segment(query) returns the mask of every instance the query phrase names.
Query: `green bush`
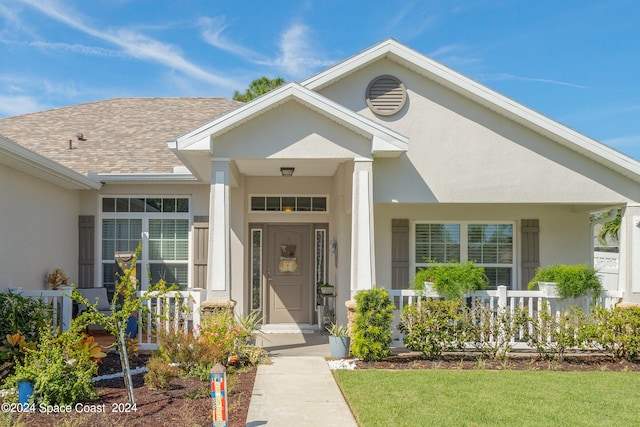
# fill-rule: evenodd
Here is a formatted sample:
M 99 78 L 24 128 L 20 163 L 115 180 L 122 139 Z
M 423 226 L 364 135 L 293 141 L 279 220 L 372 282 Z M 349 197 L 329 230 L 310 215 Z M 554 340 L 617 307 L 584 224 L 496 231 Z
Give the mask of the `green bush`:
M 631 361 L 639 360 L 640 352 L 640 307 L 617 307 L 612 309 L 594 308 L 593 312 L 593 321 L 589 335 L 595 345 L 601 347 L 604 351 L 608 352 L 613 359 L 625 359 Z
M 459 262 L 455 261 L 444 264 L 433 265 L 418 271 L 414 277 L 415 289 L 419 290 L 423 290 L 424 286 L 424 282 L 432 282 L 436 291 L 441 295 L 447 299 L 458 300 L 462 299 L 466 293 L 487 288 L 488 280 L 483 267 L 476 265 L 473 261 Z
M 582 347 L 586 340 L 587 329 L 590 324 L 588 316 L 581 308 L 574 306 L 556 316 L 550 312 L 547 302 L 545 301 L 537 315 L 527 319 L 531 327 L 527 334 L 528 345 L 536 349 L 539 357 L 546 360 L 555 360 L 562 362 L 567 350 L 573 347 Z
M 351 350 L 352 355 L 368 361 L 381 359 L 390 355 L 391 333 L 391 323 L 393 319 L 393 311 L 395 307 L 390 299 L 387 291 L 382 288 L 375 288 L 373 289 L 359 292 L 355 295 L 356 305 L 356 315 L 352 331 Z
M 153 390 L 164 390 L 169 389 L 171 379 L 176 376 L 175 370 L 163 359 L 157 356 L 152 356 L 147 364 L 148 371 L 144 376 L 144 382 L 147 387 Z
M 468 313 L 469 317 L 466 324 L 470 325 L 468 332 L 468 339 L 483 355 L 492 359 L 505 359 L 512 347 L 512 340 L 524 327 L 528 319 L 526 309 L 520 307 L 516 308 L 512 311 L 505 307 L 501 307 L 495 308 L 488 304 L 478 302 L 472 306 Z
M 461 336 L 464 330 L 464 317 L 462 313 L 463 307 L 461 301 L 424 300 L 404 306 L 399 329 L 405 334 L 404 343 L 407 348 L 414 351 L 420 351 L 426 358 L 438 358 L 443 352 L 462 348 Z
M 559 295 L 562 299 L 569 298 L 574 298 L 582 296 L 586 296 L 591 293 L 594 300 L 602 293 L 603 289 L 600 280 L 596 274 L 596 270 L 583 264 L 573 265 L 554 264 L 550 266 L 542 268 L 538 268 L 535 275 L 528 285 L 529 290 L 533 289 L 539 282 L 553 282 L 557 283 Z
M 91 345 L 87 345 L 86 336 L 73 326 L 67 331 L 58 336 L 54 336 L 48 327 L 42 330 L 36 349 L 27 350 L 23 361 L 16 364 L 15 373 L 7 378 L 4 384 L 5 388 L 15 388 L 20 380 L 34 381 L 34 395 L 38 395 L 38 403 L 48 405 L 72 405 L 78 402 L 88 401 L 97 399 L 98 394 L 91 380 L 98 370 L 96 355 Z

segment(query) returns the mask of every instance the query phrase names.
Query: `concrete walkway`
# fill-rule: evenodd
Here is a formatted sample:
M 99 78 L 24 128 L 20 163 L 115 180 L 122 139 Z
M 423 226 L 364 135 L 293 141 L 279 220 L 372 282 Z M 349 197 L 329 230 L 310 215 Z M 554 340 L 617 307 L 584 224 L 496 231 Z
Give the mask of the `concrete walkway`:
M 329 355 L 328 337 L 317 332 L 313 334 L 265 334 L 263 346 L 269 351 L 273 363 L 269 365 L 259 365 L 247 418 L 247 427 L 254 427 L 266 425 L 275 426 L 325 426 L 357 427 L 357 424 L 334 379 L 324 357 Z

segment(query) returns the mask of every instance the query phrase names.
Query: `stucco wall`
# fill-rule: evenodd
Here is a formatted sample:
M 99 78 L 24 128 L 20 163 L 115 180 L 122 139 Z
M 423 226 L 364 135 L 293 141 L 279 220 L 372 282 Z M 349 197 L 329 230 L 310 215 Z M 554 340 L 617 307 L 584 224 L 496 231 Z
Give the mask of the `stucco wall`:
M 374 201 L 379 202 L 416 202 L 435 201 L 443 203 L 511 203 L 515 202 L 566 203 L 610 202 L 611 204 L 640 199 L 640 186 L 606 168 L 455 93 L 389 60 L 382 60 L 349 76 L 322 90 L 322 94 L 408 137 L 410 142 L 408 154 L 397 159 L 377 159 L 374 164 Z M 365 105 L 365 88 L 373 78 L 383 74 L 393 74 L 406 84 L 409 99 L 402 111 L 388 119 L 375 116 Z
M 66 190 L 0 165 L 0 241 L 0 291 L 12 287 L 21 287 L 25 289 L 44 289 L 44 275 L 51 272 L 56 268 L 62 268 L 70 277 L 70 282 L 76 282 L 78 255 L 78 225 L 79 191 Z
M 516 266 L 520 263 L 520 236 L 519 221 L 523 219 L 539 219 L 540 227 L 540 262 L 542 266 L 557 263 L 574 264 L 591 262 L 590 244 L 591 238 L 590 233 L 589 212 L 576 211 L 569 205 L 516 205 L 420 204 L 375 204 L 375 219 L 377 278 L 378 285 L 382 287 L 390 287 L 391 279 L 391 220 L 396 219 L 443 221 L 515 221 L 514 237 L 516 248 Z M 527 288 L 520 283 L 519 269 L 515 274 L 516 282 L 514 288 Z

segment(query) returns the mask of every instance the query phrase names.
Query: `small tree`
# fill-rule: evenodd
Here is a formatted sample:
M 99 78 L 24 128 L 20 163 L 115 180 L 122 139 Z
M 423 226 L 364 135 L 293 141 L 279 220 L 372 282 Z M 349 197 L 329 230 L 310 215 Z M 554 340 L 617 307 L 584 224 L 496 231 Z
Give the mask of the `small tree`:
M 390 299 L 387 291 L 383 288 L 377 289 L 377 288 L 360 292 L 355 296 L 356 304 L 356 316 L 352 333 L 353 333 L 351 349 L 352 354 L 365 360 L 378 360 L 388 356 L 391 352 L 389 348 L 392 338 L 390 329 L 393 318 L 393 311 L 395 307 Z
M 139 299 L 137 296 L 138 286 L 135 274 L 136 263 L 142 247 L 139 245 L 131 262 L 130 268 L 124 268 L 124 264 L 119 264 L 123 272 L 119 277 L 111 303 L 111 315 L 106 315 L 99 312 L 96 304 L 92 305 L 89 301 L 77 292 L 73 292 L 73 299 L 86 306 L 87 310 L 78 318 L 78 322 L 85 325 L 94 324 L 101 324 L 111 334 L 116 338 L 116 343 L 124 376 L 125 385 L 130 403 L 135 404 L 135 398 L 129 365 L 126 330 L 128 321 L 131 315 L 141 312 L 146 314 L 150 312 L 143 302 L 152 291 L 157 296 L 174 289 L 166 286 L 166 282 L 160 280 L 155 286 L 151 286 Z
M 265 76 L 261 77 L 261 78 L 253 80 L 249 85 L 245 92 L 241 93 L 237 90 L 234 91 L 232 99 L 243 102 L 248 102 L 280 86 L 285 84 L 285 80 L 280 77 L 270 79 Z

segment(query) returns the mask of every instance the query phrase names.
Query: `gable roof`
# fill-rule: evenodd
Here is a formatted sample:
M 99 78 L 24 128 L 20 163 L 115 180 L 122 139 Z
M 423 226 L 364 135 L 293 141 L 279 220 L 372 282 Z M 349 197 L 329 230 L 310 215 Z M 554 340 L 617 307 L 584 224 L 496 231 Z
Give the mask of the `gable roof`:
M 87 175 L 91 172 L 105 174 L 173 174 L 175 169 L 181 167 L 183 163 L 166 147 L 166 142 L 244 104 L 226 98 L 118 98 L 109 100 L 81 104 L 17 116 L 0 119 L 0 133 L 31 152 L 54 161 L 80 174 Z M 82 132 L 85 140 L 79 140 L 75 134 Z M 73 149 L 69 149 L 69 140 L 72 140 Z
M 459 73 L 392 39 L 387 39 L 305 80 L 300 84 L 312 90 L 318 91 L 347 76 L 379 60 L 385 58 L 395 62 L 505 117 L 554 141 L 635 181 L 640 183 L 640 162 L 539 113 Z
M 407 151 L 408 145 L 408 138 L 376 122 L 362 116 L 327 98 L 296 83 L 289 83 L 273 90 L 245 105 L 177 139 L 169 144 L 176 152 L 183 150 L 211 150 L 210 138 L 223 134 L 264 113 L 285 103 L 293 100 L 330 119 L 335 121 L 357 133 L 372 140 L 372 155 L 379 157 L 393 157 Z

